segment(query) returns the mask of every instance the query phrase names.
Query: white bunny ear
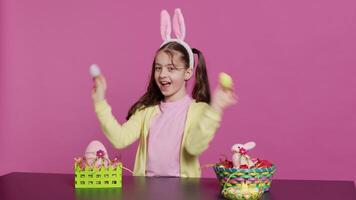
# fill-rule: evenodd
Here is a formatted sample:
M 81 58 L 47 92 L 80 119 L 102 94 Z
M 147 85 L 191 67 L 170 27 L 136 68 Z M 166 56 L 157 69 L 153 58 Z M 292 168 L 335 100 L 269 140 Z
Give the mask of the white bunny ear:
M 253 149 L 256 145 L 256 143 L 252 141 L 250 142 L 248 142 L 244 144 L 244 148 L 247 150 L 249 150 Z
M 169 13 L 168 14 L 167 10 L 162 10 L 161 13 L 161 25 L 160 30 L 161 28 L 161 34 L 163 41 L 169 40 L 171 37 L 171 21 Z
M 184 19 L 181 11 L 178 7 L 175 11 L 173 19 L 173 29 L 177 38 L 183 41 L 184 41 L 185 35 L 186 34 L 185 25 Z

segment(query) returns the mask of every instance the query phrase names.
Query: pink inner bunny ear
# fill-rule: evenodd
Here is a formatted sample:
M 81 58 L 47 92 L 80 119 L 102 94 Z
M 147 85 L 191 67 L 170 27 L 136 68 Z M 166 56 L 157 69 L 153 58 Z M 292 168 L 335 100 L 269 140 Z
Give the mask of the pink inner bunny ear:
M 161 13 L 161 25 L 160 30 L 161 28 L 161 34 L 163 41 L 165 41 L 171 38 L 171 22 L 169 13 L 165 10 L 162 10 Z
M 173 19 L 173 29 L 177 38 L 181 40 L 184 40 L 186 32 L 185 28 L 185 24 L 183 16 L 181 11 L 178 7 L 176 10 L 175 8 L 175 13 Z

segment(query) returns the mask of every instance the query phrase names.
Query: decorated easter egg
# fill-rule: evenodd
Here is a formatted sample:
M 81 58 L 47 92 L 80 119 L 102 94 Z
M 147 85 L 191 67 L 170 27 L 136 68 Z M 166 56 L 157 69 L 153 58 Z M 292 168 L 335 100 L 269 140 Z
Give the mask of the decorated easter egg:
M 232 80 L 231 76 L 230 76 L 227 74 L 223 72 L 219 74 L 219 82 L 221 86 L 227 89 L 231 89 L 233 84 L 233 80 Z
M 92 77 L 96 77 L 100 75 L 101 74 L 100 69 L 97 64 L 92 64 L 90 67 L 90 73 Z
M 100 142 L 96 140 L 95 140 L 91 142 L 90 142 L 85 151 L 85 157 L 90 167 L 91 166 L 99 167 L 104 166 L 108 166 L 109 162 L 108 154 L 106 149 L 104 145 Z

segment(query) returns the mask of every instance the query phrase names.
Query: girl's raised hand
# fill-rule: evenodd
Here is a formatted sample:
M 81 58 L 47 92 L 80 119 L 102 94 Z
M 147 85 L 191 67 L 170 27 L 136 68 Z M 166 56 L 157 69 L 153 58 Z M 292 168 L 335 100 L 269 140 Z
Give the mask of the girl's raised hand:
M 220 113 L 222 113 L 225 108 L 232 105 L 236 104 L 238 101 L 238 97 L 232 88 L 230 89 L 225 88 L 219 85 L 215 90 L 213 95 L 212 98 L 211 104 L 209 105 L 213 106 L 211 107 Z
M 107 89 L 107 85 L 105 77 L 102 74 L 93 78 L 94 82 L 94 85 L 92 91 L 92 98 L 94 103 L 97 103 L 105 99 L 106 89 Z

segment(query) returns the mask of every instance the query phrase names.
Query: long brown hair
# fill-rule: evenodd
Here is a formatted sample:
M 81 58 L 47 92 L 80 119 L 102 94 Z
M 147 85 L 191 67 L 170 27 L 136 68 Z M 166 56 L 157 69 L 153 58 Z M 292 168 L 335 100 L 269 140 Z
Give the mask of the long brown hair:
M 210 103 L 211 96 L 210 95 L 210 90 L 205 60 L 203 55 L 198 49 L 192 48 L 193 53 L 198 55 L 198 62 L 196 66 L 195 78 L 195 82 L 192 93 L 192 98 L 199 102 L 203 102 Z M 156 105 L 160 103 L 160 101 L 164 100 L 164 96 L 157 85 L 154 77 L 155 67 L 155 59 L 153 60 L 151 73 L 150 80 L 148 85 L 147 90 L 143 96 L 135 103 L 131 107 L 128 112 L 126 119 L 128 120 L 137 110 L 141 110 L 147 107 Z M 185 63 L 186 68 L 189 68 L 189 56 L 187 50 L 180 44 L 176 42 L 169 42 L 156 51 L 156 55 L 162 51 L 168 54 L 172 60 L 173 64 L 173 55 L 176 55 L 175 52 L 180 52 L 182 61 Z

